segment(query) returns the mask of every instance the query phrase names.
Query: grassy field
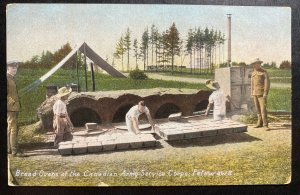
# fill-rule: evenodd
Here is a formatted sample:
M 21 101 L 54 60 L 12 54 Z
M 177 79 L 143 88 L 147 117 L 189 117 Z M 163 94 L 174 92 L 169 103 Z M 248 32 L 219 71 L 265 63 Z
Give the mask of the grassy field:
M 291 112 L 292 105 L 291 98 L 291 89 L 289 88 L 271 88 L 269 93 L 267 105 L 268 110 L 274 111 L 279 110 L 281 110 Z
M 214 79 L 214 71 L 213 69 L 211 73 L 211 70 L 207 69 L 201 69 L 201 70 L 198 68 L 192 69 L 192 73 L 190 68 L 181 68 L 183 69 L 178 68 L 176 70 L 175 68 L 173 72 L 169 71 L 161 72 L 160 74 L 169 76 L 182 77 L 182 76 L 192 78 L 197 78 L 210 79 Z
M 270 77 L 290 77 L 292 76 L 291 71 L 291 69 L 266 69 Z
M 291 70 L 273 69 L 267 69 L 268 73 L 269 73 L 270 79 L 272 83 L 291 83 L 291 79 L 292 75 L 291 74 Z
M 214 73 L 210 73 L 208 74 L 204 73 L 200 74 L 200 70 L 198 69 L 195 70 L 193 74 L 190 73 L 190 69 L 183 69 L 181 72 L 180 69 L 176 70 L 173 73 L 169 71 L 164 72 L 160 72 L 152 71 L 154 73 L 158 73 L 163 75 L 172 76 L 183 77 L 181 76 L 192 78 L 215 79 L 214 78 Z M 265 69 L 268 71 L 271 81 L 271 82 L 280 83 L 291 83 L 291 70 L 279 69 Z M 206 70 L 202 71 L 205 72 L 205 71 Z
M 19 124 L 29 124 L 37 121 L 37 114 L 36 110 L 39 106 L 45 99 L 46 95 L 46 86 L 50 85 L 54 85 L 63 86 L 67 84 L 73 83 L 77 83 L 77 78 L 76 71 L 72 70 L 66 70 L 60 69 L 52 76 L 38 87 L 21 97 L 21 101 L 22 109 L 19 115 Z M 170 88 L 174 88 L 203 89 L 209 89 L 203 84 L 194 84 L 181 82 L 171 81 L 156 80 L 150 79 L 138 81 L 126 78 L 115 78 L 105 74 L 95 73 L 96 91 L 127 90 L 125 89 L 143 89 L 161 87 Z M 25 87 L 37 79 L 48 71 L 48 69 L 38 69 L 34 70 L 28 69 L 24 69 L 20 68 L 16 77 L 16 80 L 19 90 Z M 85 82 L 84 73 L 82 70 L 79 75 L 81 75 L 79 81 L 80 86 L 82 91 L 85 91 Z M 92 82 L 90 72 L 88 75 L 88 89 L 91 90 Z
M 271 84 L 272 83 L 291 83 L 292 82 L 291 77 L 270 77 Z
M 161 72 L 154 71 L 148 71 L 151 73 L 157 73 L 168 76 L 172 76 L 183 77 L 181 76 L 192 78 L 198 78 L 213 79 L 214 77 L 214 72 L 211 72 L 211 70 L 205 69 L 199 70 L 201 69 L 193 69 L 191 73 L 191 69 L 185 68 L 179 69 L 181 68 L 177 68 L 176 70 L 175 68 L 173 72 L 169 71 L 159 71 Z
M 60 69 L 52 76 L 38 87 L 21 97 L 21 101 L 22 109 L 19 115 L 19 125 L 30 124 L 36 122 L 38 119 L 36 110 L 45 99 L 46 95 L 46 85 L 57 85 L 61 86 L 72 83 L 77 83 L 77 78 L 76 71 Z M 122 90 L 131 89 L 154 88 L 158 87 L 175 88 L 203 89 L 207 89 L 204 84 L 195 84 L 182 82 L 157 80 L 150 79 L 139 81 L 126 78 L 114 78 L 105 74 L 96 73 L 95 77 L 96 83 L 96 90 L 99 91 Z M 268 109 L 273 110 L 284 110 L 291 111 L 291 89 L 271 89 L 269 97 Z M 34 71 L 31 69 L 24 69 L 20 68 L 16 77 L 16 80 L 19 90 L 25 87 L 37 79 L 48 71 L 48 69 L 35 69 Z M 284 70 L 273 70 L 269 69 L 270 75 L 277 75 L 288 76 L 290 71 Z M 85 79 L 83 70 L 81 70 L 79 74 L 80 76 L 79 81 L 82 91 L 85 91 Z M 91 75 L 88 73 L 88 87 L 91 91 Z M 172 76 L 180 76 L 178 72 Z M 204 76 L 211 79 L 212 75 L 211 75 Z M 198 77 L 200 75 L 189 75 Z M 163 73 L 167 75 L 172 73 Z

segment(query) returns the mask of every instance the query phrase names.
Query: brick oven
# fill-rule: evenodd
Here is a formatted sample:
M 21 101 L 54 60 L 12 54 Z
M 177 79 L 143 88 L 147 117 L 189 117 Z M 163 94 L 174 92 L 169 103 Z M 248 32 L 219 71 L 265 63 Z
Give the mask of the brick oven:
M 84 126 L 85 123 L 90 122 L 94 122 L 99 124 L 104 123 L 125 122 L 125 115 L 129 109 L 139 101 L 143 99 L 149 109 L 153 119 L 166 118 L 172 113 L 181 112 L 183 116 L 191 115 L 197 111 L 205 110 L 207 106 L 209 96 L 212 91 L 205 90 L 183 89 L 174 89 L 156 88 L 154 89 L 124 90 L 116 91 L 80 92 L 82 93 L 72 92 L 68 100 L 67 107 L 71 120 L 75 126 L 79 127 Z M 47 99 L 38 110 L 38 114 L 45 130 L 51 130 L 53 117 L 52 107 L 55 101 L 55 97 Z M 145 117 L 142 114 L 141 117 Z

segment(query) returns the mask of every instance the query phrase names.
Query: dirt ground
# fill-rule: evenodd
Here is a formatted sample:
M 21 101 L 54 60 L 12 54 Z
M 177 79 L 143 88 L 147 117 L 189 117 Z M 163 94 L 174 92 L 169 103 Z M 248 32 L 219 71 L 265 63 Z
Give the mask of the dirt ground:
M 60 156 L 56 149 L 32 149 L 24 152 L 29 157 L 17 157 L 11 158 L 11 169 L 14 176 L 19 185 L 41 185 L 68 186 L 131 185 L 218 185 L 263 184 L 279 184 L 288 183 L 291 173 L 291 126 L 281 123 L 270 123 L 271 131 L 266 131 L 248 126 L 248 132 L 244 133 L 239 133 L 203 138 L 168 142 L 158 139 L 160 144 L 158 147 L 149 149 L 108 152 L 96 154 L 90 154 L 71 156 Z M 29 173 L 38 175 L 28 177 Z

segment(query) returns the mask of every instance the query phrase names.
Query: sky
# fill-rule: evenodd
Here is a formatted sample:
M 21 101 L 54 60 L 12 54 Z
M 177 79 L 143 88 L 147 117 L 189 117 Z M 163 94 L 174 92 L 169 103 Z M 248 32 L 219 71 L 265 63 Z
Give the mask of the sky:
M 6 11 L 7 17 L 7 60 L 18 60 L 23 61 L 30 60 L 33 55 L 40 55 L 44 51 L 48 50 L 52 52 L 56 51 L 63 45 L 69 42 L 72 48 L 84 42 L 85 42 L 104 59 L 106 59 L 111 64 L 115 50 L 116 43 L 129 27 L 132 33 L 132 41 L 135 37 L 140 42 L 142 34 L 147 27 L 150 29 L 153 23 L 158 28 L 159 32 L 167 30 L 174 22 L 180 34 L 180 38 L 186 40 L 188 30 L 199 26 L 202 30 L 206 27 L 221 31 L 228 37 L 227 21 L 228 22 L 226 14 L 232 14 L 232 61 L 250 63 L 257 58 L 269 63 L 275 61 L 278 65 L 284 60 L 291 60 L 291 9 L 287 7 L 224 6 L 194 5 L 181 5 L 137 4 L 133 5 L 125 4 L 9 4 Z M 221 61 L 227 61 L 227 40 L 224 45 L 224 57 L 222 56 Z M 184 65 L 189 64 L 189 58 L 184 58 Z M 115 61 L 116 64 L 120 64 L 120 61 Z M 176 62 L 181 61 L 178 57 Z M 142 66 L 142 61 L 138 63 Z

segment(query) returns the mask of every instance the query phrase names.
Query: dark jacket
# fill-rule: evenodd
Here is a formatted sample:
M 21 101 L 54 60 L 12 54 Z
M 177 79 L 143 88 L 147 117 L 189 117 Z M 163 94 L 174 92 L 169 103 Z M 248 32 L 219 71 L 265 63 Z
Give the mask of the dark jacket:
M 15 81 L 12 75 L 11 75 L 7 73 L 7 111 L 11 111 L 16 112 L 20 111 L 20 104 L 17 89 Z

